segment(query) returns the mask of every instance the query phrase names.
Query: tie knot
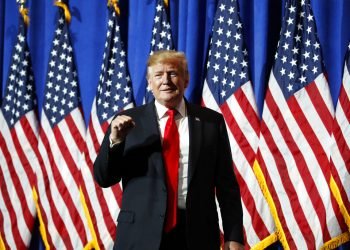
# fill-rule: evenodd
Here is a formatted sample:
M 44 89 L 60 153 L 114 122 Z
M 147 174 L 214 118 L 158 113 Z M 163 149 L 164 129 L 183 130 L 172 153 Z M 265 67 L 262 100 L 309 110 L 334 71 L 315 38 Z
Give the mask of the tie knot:
M 175 109 L 169 109 L 167 112 L 168 116 L 171 118 L 175 117 L 175 116 L 177 112 L 177 110 Z

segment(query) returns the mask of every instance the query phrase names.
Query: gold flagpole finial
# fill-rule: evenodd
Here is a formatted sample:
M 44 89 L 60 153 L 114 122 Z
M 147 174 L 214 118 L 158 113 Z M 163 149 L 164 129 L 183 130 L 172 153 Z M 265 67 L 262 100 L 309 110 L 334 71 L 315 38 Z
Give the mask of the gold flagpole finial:
M 55 3 L 55 5 L 63 9 L 64 10 L 64 14 L 66 22 L 69 23 L 70 23 L 71 19 L 71 15 L 69 9 L 67 5 L 64 1 L 60 0 L 56 0 Z
M 166 7 L 167 9 L 169 5 L 169 1 L 168 0 L 164 0 L 165 9 Z
M 26 8 L 25 7 L 26 0 L 20 0 L 19 2 L 20 8 L 19 6 L 19 11 L 21 15 L 26 26 L 30 25 L 29 24 L 29 22 L 28 9 Z
M 112 6 L 113 7 L 115 11 L 118 16 L 120 15 L 120 9 L 118 5 L 118 0 L 108 0 L 108 6 Z

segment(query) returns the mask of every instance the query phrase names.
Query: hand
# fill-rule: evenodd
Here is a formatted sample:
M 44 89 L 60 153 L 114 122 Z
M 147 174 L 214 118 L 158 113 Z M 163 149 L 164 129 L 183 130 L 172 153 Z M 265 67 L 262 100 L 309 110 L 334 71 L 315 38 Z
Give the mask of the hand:
M 241 244 L 237 242 L 231 241 L 227 241 L 229 242 L 225 242 L 224 247 L 224 249 L 222 250 L 244 250 L 244 246 Z
M 135 127 L 135 124 L 131 117 L 124 115 L 119 115 L 121 116 L 117 116 L 111 123 L 111 131 L 110 138 L 113 144 L 114 143 L 118 143 L 123 141 L 128 133 L 129 133 L 131 129 Z

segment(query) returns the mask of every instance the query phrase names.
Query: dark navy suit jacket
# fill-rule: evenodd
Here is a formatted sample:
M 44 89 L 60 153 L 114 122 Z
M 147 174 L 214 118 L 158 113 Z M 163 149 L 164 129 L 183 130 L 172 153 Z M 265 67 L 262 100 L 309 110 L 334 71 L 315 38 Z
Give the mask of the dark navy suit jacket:
M 127 136 L 124 142 L 115 146 L 111 150 L 109 141 L 110 127 L 106 134 L 94 165 L 94 174 L 96 182 L 103 187 L 108 187 L 122 181 L 123 189 L 122 206 L 118 217 L 117 234 L 114 249 L 121 250 L 159 250 L 163 229 L 164 217 L 166 212 L 167 196 L 164 165 L 162 156 L 161 139 L 154 102 L 125 111 L 121 113 L 132 117 L 136 125 Z M 219 249 L 220 235 L 215 197 L 217 196 L 223 222 L 224 235 L 225 241 L 231 240 L 243 243 L 243 233 L 242 210 L 239 188 L 233 170 L 233 166 L 230 148 L 225 123 L 222 115 L 209 109 L 186 103 L 189 126 L 189 157 L 188 190 L 186 202 L 186 228 L 188 248 L 192 250 L 201 249 L 214 250 Z

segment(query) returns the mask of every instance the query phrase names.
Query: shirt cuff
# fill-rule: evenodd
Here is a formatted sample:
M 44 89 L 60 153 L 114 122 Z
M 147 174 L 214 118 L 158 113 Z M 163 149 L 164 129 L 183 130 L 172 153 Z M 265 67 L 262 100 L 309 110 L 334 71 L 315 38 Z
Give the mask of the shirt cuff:
M 123 141 L 119 141 L 113 142 L 111 138 L 112 137 L 109 137 L 110 145 L 109 147 L 112 148 L 117 145 L 121 143 Z

